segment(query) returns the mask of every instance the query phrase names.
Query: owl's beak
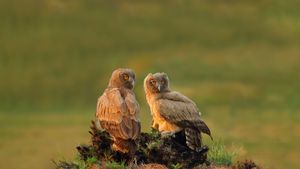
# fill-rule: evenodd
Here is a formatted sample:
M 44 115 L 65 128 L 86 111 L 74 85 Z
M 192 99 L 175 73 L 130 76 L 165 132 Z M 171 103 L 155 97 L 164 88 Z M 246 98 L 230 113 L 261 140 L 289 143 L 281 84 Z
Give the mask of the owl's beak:
M 157 88 L 160 93 L 161 90 L 161 86 L 162 85 L 158 84 Z
M 132 86 L 133 88 L 135 84 L 135 80 L 134 79 L 130 77 L 129 80 L 129 81 Z

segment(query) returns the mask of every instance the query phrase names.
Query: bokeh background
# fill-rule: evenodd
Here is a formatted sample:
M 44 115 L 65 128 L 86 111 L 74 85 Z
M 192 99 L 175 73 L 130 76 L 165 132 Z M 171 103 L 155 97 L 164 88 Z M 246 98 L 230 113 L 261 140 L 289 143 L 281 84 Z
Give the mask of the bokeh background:
M 135 70 L 137 77 L 136 95 L 141 105 L 142 129 L 149 132 L 151 118 L 149 109 L 146 104 L 142 86 L 143 78 L 150 72 L 162 71 L 168 73 L 172 89 L 177 90 L 192 98 L 198 105 L 215 138 L 224 140 L 227 147 L 239 153 L 239 158 L 253 159 L 267 168 L 284 169 L 294 169 L 300 167 L 300 94 L 300 1 L 296 0 L 187 0 L 137 0 L 133 1 L 111 0 L 0 0 L 0 166 L 10 169 L 28 169 L 53 168 L 52 160 L 71 159 L 76 155 L 75 148 L 79 143 L 89 143 L 89 125 L 94 116 L 97 98 L 103 91 L 113 70 L 120 67 L 129 67 Z M 207 137 L 205 141 L 209 145 Z

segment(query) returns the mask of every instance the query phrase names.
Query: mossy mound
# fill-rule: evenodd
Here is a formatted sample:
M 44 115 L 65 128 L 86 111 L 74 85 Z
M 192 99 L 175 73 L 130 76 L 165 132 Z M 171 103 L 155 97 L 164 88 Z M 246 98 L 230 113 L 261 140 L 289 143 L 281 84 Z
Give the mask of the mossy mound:
M 115 162 L 120 164 L 124 164 L 124 166 L 129 166 L 133 164 L 142 166 L 146 164 L 160 164 L 169 168 L 174 168 L 174 166 L 180 166 L 180 168 L 193 168 L 193 167 L 206 162 L 208 148 L 204 147 L 200 152 L 193 151 L 186 146 L 185 142 L 185 138 L 184 133 L 178 133 L 174 136 L 166 137 L 162 137 L 158 132 L 154 130 L 149 133 L 141 133 L 141 136 L 137 142 L 137 149 L 134 155 L 132 156 L 118 152 L 113 151 L 111 148 L 112 143 L 113 143 L 111 138 L 107 132 L 99 130 L 96 126 L 95 122 L 92 120 L 91 131 L 88 132 L 91 134 L 91 145 L 81 145 L 77 147 L 79 153 L 79 157 L 81 160 L 86 162 L 90 159 L 98 159 L 98 164 L 102 165 L 103 162 Z M 57 168 L 70 169 L 78 168 L 75 163 L 60 162 Z
M 136 155 L 138 162 L 145 163 L 157 163 L 166 165 L 170 168 L 177 164 L 181 166 L 181 168 L 193 168 L 193 167 L 206 162 L 207 156 L 206 154 L 208 150 L 207 146 L 203 147 L 201 152 L 192 151 L 192 150 L 188 148 L 185 142 L 185 137 L 183 132 L 177 133 L 174 137 L 170 137 L 162 138 L 160 134 L 156 131 L 152 131 L 151 133 L 142 133 L 141 136 L 140 141 L 138 145 L 138 151 Z

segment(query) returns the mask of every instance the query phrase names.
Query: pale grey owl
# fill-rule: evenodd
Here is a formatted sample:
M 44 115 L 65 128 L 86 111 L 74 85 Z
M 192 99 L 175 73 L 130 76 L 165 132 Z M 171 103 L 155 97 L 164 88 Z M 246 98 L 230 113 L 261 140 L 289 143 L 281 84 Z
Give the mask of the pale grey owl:
M 124 153 L 129 153 L 135 146 L 135 140 L 140 136 L 141 127 L 139 118 L 139 114 L 140 108 L 133 91 L 135 80 L 135 76 L 134 72 L 130 69 L 118 69 L 113 72 L 108 85 L 103 94 L 99 98 L 97 103 L 97 107 L 96 116 L 99 121 L 102 128 L 108 132 L 113 139 L 114 142 L 112 148 L 116 151 Z
M 168 77 L 166 73 L 156 73 L 154 74 L 148 74 L 144 81 L 144 88 L 146 96 L 147 101 L 150 107 L 153 119 L 152 123 L 152 127 L 158 130 L 163 134 L 173 134 L 184 130 L 185 135 L 186 139 L 186 143 L 189 148 L 196 151 L 200 151 L 202 146 L 202 139 L 201 134 L 202 132 L 208 134 L 212 139 L 210 130 L 205 123 L 201 120 L 200 113 L 195 103 L 187 97 L 180 93 L 175 91 L 171 91 L 169 87 L 169 81 Z

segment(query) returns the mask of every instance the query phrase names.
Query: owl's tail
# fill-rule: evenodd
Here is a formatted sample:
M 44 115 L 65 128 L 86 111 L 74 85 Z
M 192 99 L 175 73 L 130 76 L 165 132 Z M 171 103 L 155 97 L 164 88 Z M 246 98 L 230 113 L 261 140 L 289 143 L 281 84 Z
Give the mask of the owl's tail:
M 137 146 L 134 140 L 131 139 L 127 140 L 122 139 L 118 138 L 116 138 L 115 137 L 114 142 L 112 146 L 112 149 L 115 151 L 117 151 L 131 155 L 134 155 L 136 151 L 137 147 Z
M 189 128 L 186 128 L 185 130 L 186 142 L 187 146 L 191 149 L 199 153 L 204 153 L 208 151 L 208 147 L 202 144 L 202 139 L 201 132 L 197 130 Z
M 200 149 L 202 145 L 202 141 L 201 134 L 199 131 L 189 128 L 186 128 L 185 131 L 186 143 L 189 148 L 196 151 L 199 147 Z

